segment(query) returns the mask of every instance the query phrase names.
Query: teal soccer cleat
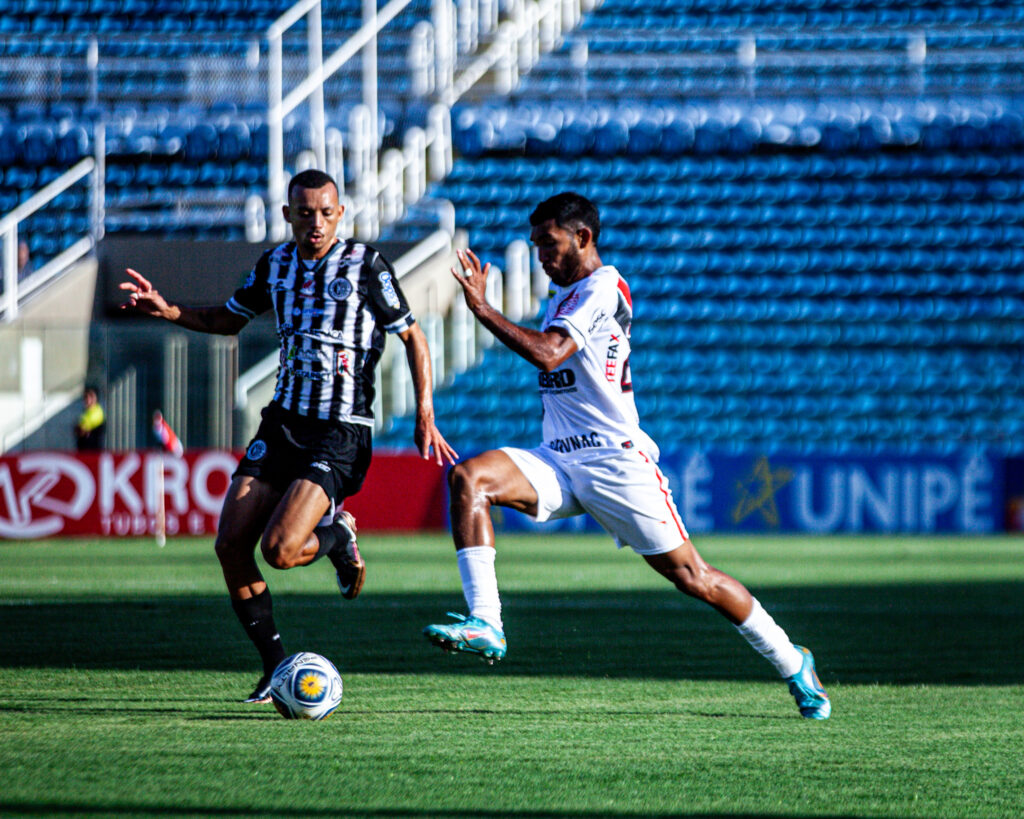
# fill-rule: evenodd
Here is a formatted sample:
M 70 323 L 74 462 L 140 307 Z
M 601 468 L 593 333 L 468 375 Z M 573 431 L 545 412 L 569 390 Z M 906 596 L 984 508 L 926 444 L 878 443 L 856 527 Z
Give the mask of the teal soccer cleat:
M 803 662 L 800 670 L 795 674 L 785 679 L 791 693 L 794 697 L 803 717 L 811 719 L 824 720 L 829 718 L 831 711 L 831 703 L 816 673 L 813 655 L 809 650 L 801 646 L 793 645 L 803 656 Z
M 475 617 L 467 617 L 449 611 L 448 615 L 458 621 L 450 624 L 436 624 L 425 627 L 423 632 L 429 641 L 448 652 L 458 651 L 479 654 L 485 662 L 490 664 L 506 655 L 506 640 L 503 632 L 485 621 Z

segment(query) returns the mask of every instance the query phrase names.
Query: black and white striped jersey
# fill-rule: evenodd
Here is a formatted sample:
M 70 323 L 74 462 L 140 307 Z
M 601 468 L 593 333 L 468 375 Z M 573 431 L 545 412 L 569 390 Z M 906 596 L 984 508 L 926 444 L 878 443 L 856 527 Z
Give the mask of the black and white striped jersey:
M 373 421 L 374 373 L 384 347 L 385 332 L 398 333 L 414 325 L 414 319 L 389 262 L 373 247 L 351 240 L 337 242 L 324 257 L 314 263 L 300 259 L 295 242 L 284 243 L 265 252 L 226 305 L 229 310 L 248 319 L 273 308 L 281 347 L 274 401 L 285 409 L 307 417 L 370 425 Z

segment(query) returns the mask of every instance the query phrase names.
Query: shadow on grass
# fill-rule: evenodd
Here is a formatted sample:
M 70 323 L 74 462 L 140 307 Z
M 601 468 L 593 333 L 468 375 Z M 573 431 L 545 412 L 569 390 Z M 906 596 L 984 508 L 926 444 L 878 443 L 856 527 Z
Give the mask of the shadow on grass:
M 675 592 L 622 592 L 503 595 L 509 655 L 492 668 L 469 656 L 446 656 L 426 643 L 419 632 L 426 623 L 445 621 L 444 612 L 463 609 L 463 600 L 452 594 L 363 595 L 354 603 L 332 595 L 278 594 L 274 608 L 286 651 L 313 650 L 331 657 L 349 673 L 409 673 L 535 675 L 629 678 L 771 680 L 771 667 L 749 649 L 732 627 L 712 610 Z M 995 685 L 1020 683 L 1024 677 L 1024 583 L 979 583 L 869 586 L 774 587 L 758 596 L 794 641 L 813 648 L 823 680 L 850 683 Z M 99 602 L 15 603 L 0 606 L 0 667 L 67 667 L 117 669 L 251 671 L 259 664 L 224 596 Z

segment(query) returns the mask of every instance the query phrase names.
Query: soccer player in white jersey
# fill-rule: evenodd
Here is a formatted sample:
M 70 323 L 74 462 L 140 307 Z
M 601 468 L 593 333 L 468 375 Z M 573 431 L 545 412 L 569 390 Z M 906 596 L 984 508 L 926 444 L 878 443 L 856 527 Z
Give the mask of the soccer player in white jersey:
M 632 305 L 629 287 L 614 267 L 603 265 L 598 252 L 599 214 L 592 202 L 574 193 L 561 193 L 541 203 L 530 216 L 531 240 L 554 289 L 540 331 L 515 325 L 485 300 L 488 269 L 470 249 L 459 253 L 461 270 L 452 268 L 470 310 L 497 339 L 536 367 L 543 406 L 543 445 L 530 450 L 507 447 L 489 451 L 456 465 L 449 473 L 453 538 L 469 617 L 453 614 L 454 623 L 430 625 L 423 630 L 428 640 L 446 650 L 476 653 L 491 663 L 505 656 L 506 648 L 495 569 L 495 541 L 490 511 L 494 505 L 515 509 L 541 521 L 590 513 L 621 547 L 628 546 L 683 592 L 709 604 L 732 622 L 750 645 L 772 663 L 788 685 L 804 718 L 828 719 L 832 705 L 818 679 L 810 650 L 793 644 L 782 629 L 741 583 L 706 563 L 694 547 L 679 516 L 666 480 L 658 468 L 659 449 L 640 427 L 629 372 Z
M 319 170 L 305 170 L 291 179 L 283 212 L 292 229 L 294 239 L 263 253 L 247 279 L 224 306 L 188 307 L 167 302 L 146 278 L 129 268 L 130 281 L 119 285 L 130 294 L 126 305 L 189 329 L 207 333 L 236 334 L 257 314 L 273 310 L 282 350 L 274 398 L 263 411 L 262 421 L 232 479 L 220 518 L 215 547 L 236 616 L 261 657 L 263 673 L 246 702 L 269 703 L 270 674 L 285 655 L 273 616 L 271 595 L 254 557 L 257 542 L 268 564 L 281 570 L 304 565 L 326 555 L 334 566 L 342 597 L 354 599 L 362 585 L 366 568 L 355 542 L 355 519 L 342 509 L 344 499 L 358 492 L 370 464 L 374 370 L 383 349 L 385 333 L 397 334 L 405 346 L 416 398 L 415 441 L 422 457 L 452 464 L 457 456 L 434 424 L 431 360 L 426 338 L 413 317 L 389 263 L 372 246 L 335 236 L 343 210 L 334 179 Z

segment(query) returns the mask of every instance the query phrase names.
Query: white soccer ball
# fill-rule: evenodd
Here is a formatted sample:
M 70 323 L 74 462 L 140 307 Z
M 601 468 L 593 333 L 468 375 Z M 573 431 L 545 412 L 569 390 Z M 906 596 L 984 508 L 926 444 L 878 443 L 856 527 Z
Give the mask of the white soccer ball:
M 327 658 L 312 652 L 302 652 L 288 657 L 277 666 L 271 678 L 271 697 L 276 708 L 285 718 L 321 720 L 330 715 L 340 703 L 343 695 L 343 681 L 337 669 Z

